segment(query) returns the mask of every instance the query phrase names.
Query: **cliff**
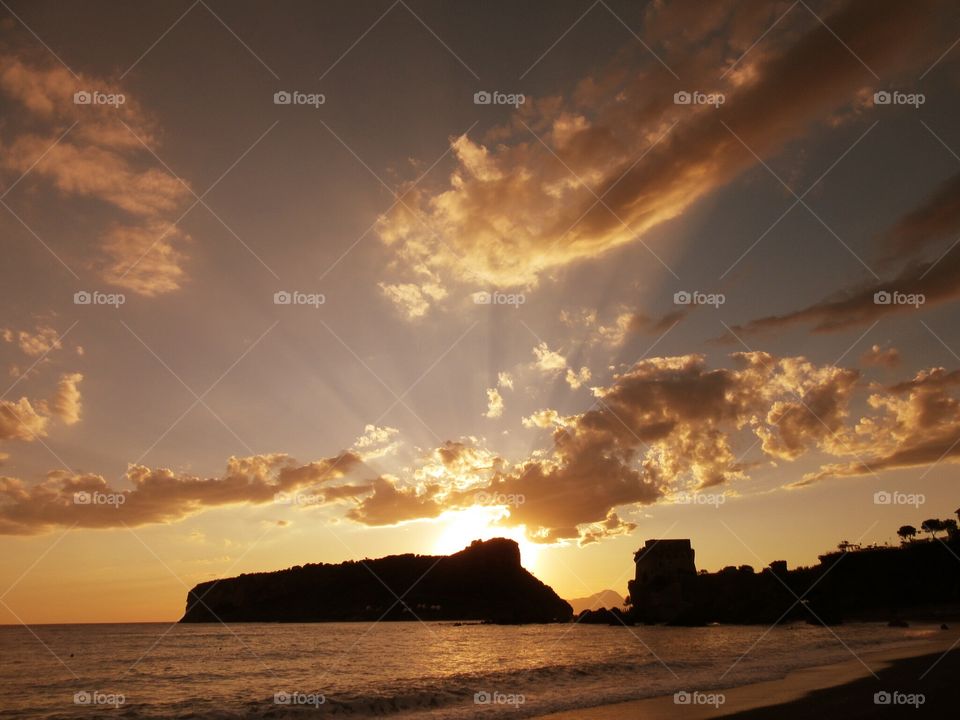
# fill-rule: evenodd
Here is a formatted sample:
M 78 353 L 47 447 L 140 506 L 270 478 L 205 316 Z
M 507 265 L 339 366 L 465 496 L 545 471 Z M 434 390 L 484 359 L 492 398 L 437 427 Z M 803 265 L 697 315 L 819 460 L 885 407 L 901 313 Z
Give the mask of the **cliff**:
M 351 561 L 338 564 L 311 564 L 274 572 L 249 574 L 197 584 L 188 594 L 185 613 L 180 622 L 298 622 L 396 620 L 477 620 L 498 623 L 524 623 L 566 621 L 573 615 L 570 605 L 521 566 L 519 549 L 515 541 L 500 538 L 475 542 L 460 552 L 448 556 L 396 555 L 373 560 Z

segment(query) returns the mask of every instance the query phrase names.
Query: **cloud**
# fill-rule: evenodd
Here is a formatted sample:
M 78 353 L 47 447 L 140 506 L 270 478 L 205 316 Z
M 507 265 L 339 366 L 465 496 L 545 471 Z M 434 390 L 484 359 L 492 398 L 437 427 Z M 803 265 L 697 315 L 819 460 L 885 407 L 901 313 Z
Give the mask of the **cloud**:
M 916 254 L 935 242 L 954 235 L 960 227 L 960 172 L 942 183 L 925 202 L 900 219 L 888 233 L 886 240 L 897 257 L 906 254 Z
M 488 418 L 497 418 L 501 417 L 504 409 L 504 402 L 502 397 L 496 388 L 490 388 L 486 390 L 488 406 L 485 415 Z
M 926 261 L 911 260 L 890 280 L 854 286 L 799 310 L 784 314 L 764 317 L 734 328 L 735 332 L 756 333 L 802 323 L 812 323 L 814 332 L 825 333 L 840 331 L 887 317 L 916 311 L 917 307 L 908 303 L 877 302 L 878 295 L 906 294 L 923 296 L 923 305 L 936 305 L 960 299 L 960 253 L 951 247 L 937 258 Z M 960 233 L 960 175 L 956 175 L 940 185 L 929 198 L 899 219 L 885 237 L 885 244 L 894 251 L 887 259 L 887 265 L 897 259 L 916 255 L 934 242 Z
M 31 441 L 39 437 L 45 437 L 49 418 L 45 415 L 37 412 L 27 397 L 22 397 L 16 402 L 5 400 L 0 400 L 0 440 L 20 440 Z
M 579 389 L 585 382 L 589 381 L 592 375 L 589 367 L 581 367 L 579 371 L 569 367 L 566 358 L 558 352 L 550 350 L 546 342 L 542 342 L 533 348 L 535 359 L 533 367 L 547 375 L 554 375 L 561 374 L 565 369 L 564 379 L 572 389 Z
M 854 396 L 863 386 L 858 370 L 816 364 L 802 357 L 776 357 L 762 351 L 730 354 L 728 367 L 710 367 L 702 355 L 648 358 L 614 376 L 607 385 L 593 388 L 594 406 L 565 417 L 547 407 L 522 420 L 525 427 L 549 429 L 551 444 L 515 461 L 506 460 L 474 436 L 447 441 L 423 453 L 412 468 L 348 483 L 335 483 L 363 466 L 364 453 L 395 441 L 396 429 L 368 426 L 352 451 L 301 466 L 283 453 L 230 459 L 222 477 L 201 478 L 164 469 L 130 466 L 124 487 L 112 487 L 102 476 L 57 471 L 32 487 L 12 477 L 0 478 L 0 533 L 32 534 L 58 526 L 105 527 L 175 521 L 212 506 L 268 503 L 277 492 L 309 491 L 318 503 L 346 504 L 346 517 L 361 524 L 379 526 L 437 517 L 444 512 L 480 505 L 498 507 L 500 525 L 523 528 L 532 541 L 589 543 L 635 530 L 628 513 L 676 493 L 742 482 L 756 462 L 745 464 L 739 456 L 758 445 L 766 462 L 789 463 L 805 456 L 824 454 L 834 459 L 788 486 L 806 485 L 829 477 L 858 475 L 888 469 L 960 461 L 960 371 L 930 367 L 906 381 L 887 386 L 869 385 L 865 412 L 854 414 Z M 40 433 L 48 419 L 24 398 L 16 406 L 23 418 L 0 412 L 0 431 L 6 437 L 25 437 L 27 421 Z M 74 504 L 76 491 L 123 497 L 119 506 L 100 503 Z M 75 384 L 80 379 L 71 374 L 60 381 Z
M 401 443 L 393 440 L 399 433 L 399 429 L 387 426 L 381 427 L 371 424 L 367 424 L 362 435 L 354 442 L 353 447 L 364 461 L 385 457 L 393 453 L 400 447 Z
M 704 12 L 701 4 L 651 4 L 645 27 L 649 45 L 662 50 L 683 80 L 683 87 L 644 50 L 626 48 L 611 65 L 582 80 L 568 98 L 531 98 L 505 125 L 483 140 L 462 136 L 450 140 L 456 165 L 445 187 L 400 187 L 402 200 L 378 220 L 377 231 L 402 272 L 413 275 L 427 273 L 446 282 L 532 287 L 546 273 L 638 241 L 650 229 L 685 212 L 695 202 L 755 165 L 756 158 L 741 142 L 766 159 L 813 129 L 834 125 L 836 114 L 854 105 L 872 79 L 860 61 L 886 79 L 932 63 L 930 37 L 938 34 L 937 0 L 926 0 L 913 4 L 854 0 L 834 4 L 822 23 L 799 8 L 787 15 L 770 33 L 779 41 L 761 43 L 723 80 L 723 73 L 776 18 L 774 4 L 747 8 L 720 2 Z M 673 93 L 694 87 L 724 93 L 726 101 L 719 108 L 673 104 Z M 703 32 L 677 29 L 699 27 Z
M 563 418 L 554 409 L 542 409 L 535 412 L 530 416 L 522 418 L 523 427 L 548 429 L 557 426 L 563 425 Z
M 107 80 L 83 74 L 78 79 L 60 65 L 5 55 L 0 58 L 0 93 L 18 107 L 19 112 L 10 111 L 0 132 L 0 170 L 18 177 L 30 172 L 25 184 L 46 184 L 61 196 L 89 200 L 119 212 L 119 218 L 101 234 L 92 264 L 107 282 L 149 297 L 179 289 L 185 277 L 183 245 L 190 239 L 169 223 L 180 215 L 193 194 L 188 185 L 161 167 L 140 141 L 152 147 L 158 144 L 159 134 L 154 121 L 125 89 Z M 73 94 L 79 91 L 98 92 L 125 98 L 121 105 L 75 104 Z
M 81 373 L 68 373 L 61 376 L 53 395 L 50 399 L 31 400 L 24 396 L 15 402 L 10 400 L 0 400 L 0 440 L 14 440 L 31 441 L 47 436 L 51 419 L 56 418 L 68 425 L 72 425 L 79 421 L 81 409 L 81 395 L 78 385 L 83 378 Z
M 384 295 L 405 315 L 408 320 L 414 320 L 424 316 L 430 308 L 432 302 L 443 299 L 447 295 L 447 291 L 441 286 L 434 283 L 425 283 L 421 285 L 410 283 L 389 284 L 381 282 L 379 286 Z
M 545 373 L 554 373 L 559 372 L 567 368 L 567 362 L 565 357 L 554 351 L 550 350 L 545 342 L 542 342 L 533 349 L 533 353 L 536 359 L 534 364 L 536 368 Z
M 848 455 L 855 455 L 855 459 L 848 462 L 827 464 L 815 472 L 806 475 L 794 486 L 804 486 L 832 477 L 845 477 L 875 474 L 885 470 L 929 466 L 942 462 L 960 461 L 960 403 L 954 395 L 960 382 L 960 371 L 949 372 L 942 368 L 932 368 L 920 372 L 912 380 L 894 385 L 884 392 L 875 392 L 867 401 L 875 413 L 859 421 L 852 432 L 847 434 Z
M 399 486 L 394 478 L 384 476 L 373 480 L 373 493 L 348 512 L 348 517 L 358 522 L 369 525 L 390 525 L 409 520 L 437 517 L 444 509 L 434 498 L 439 489 L 437 485 L 428 486 L 424 491 Z
M 178 290 L 186 276 L 184 265 L 186 257 L 178 248 L 188 242 L 189 237 L 174 226 L 155 223 L 148 223 L 141 226 L 115 226 L 105 233 L 101 247 L 103 258 L 100 269 L 101 275 L 106 281 L 144 296 L 150 297 Z
M 351 452 L 300 465 L 284 454 L 273 454 L 229 459 L 224 475 L 213 478 L 201 478 L 161 468 L 153 470 L 141 465 L 130 465 L 124 477 L 130 488 L 113 487 L 100 475 L 59 471 L 50 472 L 44 482 L 31 486 L 16 478 L 0 477 L 0 534 L 36 534 L 56 527 L 107 528 L 173 522 L 208 508 L 242 504 L 260 505 L 273 501 L 275 494 L 326 483 L 342 477 L 360 464 L 360 458 Z
M 882 367 L 891 369 L 899 366 L 901 360 L 899 351 L 894 347 L 884 349 L 880 346 L 875 344 L 866 352 L 861 356 L 860 361 L 863 366 L 872 367 Z
M 55 394 L 49 404 L 53 413 L 67 425 L 72 425 L 80 421 L 81 407 L 81 394 L 77 385 L 84 379 L 81 373 L 62 374 Z
M 842 331 L 886 317 L 918 312 L 918 305 L 905 302 L 878 302 L 878 294 L 889 296 L 922 295 L 922 307 L 945 303 L 960 298 L 960 252 L 947 254 L 941 260 L 909 265 L 893 279 L 855 287 L 800 310 L 780 315 L 767 316 L 733 328 L 734 332 L 748 334 L 766 331 L 801 323 L 812 323 L 814 332 L 825 333 Z
M 510 390 L 514 390 L 514 380 L 512 375 L 508 372 L 499 372 L 498 375 L 498 387 L 505 388 Z
M 39 325 L 34 332 L 23 330 L 15 331 L 6 327 L 0 330 L 0 338 L 9 343 L 15 343 L 24 354 L 31 357 L 39 357 L 62 347 L 58 331 L 48 325 Z
M 579 371 L 575 372 L 572 368 L 568 368 L 565 376 L 565 380 L 572 389 L 577 389 L 592 378 L 591 372 L 588 367 L 582 367 Z
M 858 375 L 856 371 L 816 365 L 800 357 L 776 358 L 765 353 L 735 353 L 732 368 L 710 369 L 701 355 L 647 359 L 614 378 L 610 386 L 594 388 L 595 406 L 582 413 L 564 417 L 553 409 L 543 409 L 522 420 L 525 426 L 552 430 L 552 446 L 513 464 L 481 448 L 475 440 L 445 445 L 436 452 L 430 471 L 415 473 L 415 484 L 384 483 L 350 517 L 369 524 L 390 524 L 470 506 L 480 498 L 523 498 L 523 502 L 507 506 L 501 524 L 525 527 L 528 535 L 539 543 L 571 540 L 586 543 L 633 530 L 633 525 L 621 519 L 616 510 L 651 504 L 677 489 L 704 488 L 742 480 L 746 470 L 733 450 L 735 442 L 750 447 L 749 433 L 761 439 L 763 452 L 771 459 L 792 459 L 811 449 L 841 453 L 850 400 Z

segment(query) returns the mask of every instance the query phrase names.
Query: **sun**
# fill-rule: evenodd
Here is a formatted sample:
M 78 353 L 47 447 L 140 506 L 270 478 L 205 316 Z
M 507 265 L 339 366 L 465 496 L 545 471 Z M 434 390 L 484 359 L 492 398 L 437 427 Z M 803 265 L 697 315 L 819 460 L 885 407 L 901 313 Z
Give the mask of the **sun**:
M 462 550 L 475 540 L 486 540 L 497 537 L 505 537 L 516 541 L 519 547 L 523 566 L 530 571 L 536 568 L 540 552 L 540 546 L 526 538 L 523 526 L 508 527 L 493 524 L 505 514 L 502 509 L 486 507 L 472 507 L 464 510 L 445 512 L 439 519 L 441 529 L 435 540 L 432 551 L 437 554 L 450 554 Z

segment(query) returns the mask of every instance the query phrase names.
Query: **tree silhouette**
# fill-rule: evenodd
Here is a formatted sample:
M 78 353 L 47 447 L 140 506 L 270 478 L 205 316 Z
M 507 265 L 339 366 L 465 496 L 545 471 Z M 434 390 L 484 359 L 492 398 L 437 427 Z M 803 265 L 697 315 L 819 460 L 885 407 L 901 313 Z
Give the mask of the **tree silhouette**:
M 917 530 L 914 526 L 910 525 L 904 525 L 899 528 L 897 532 L 898 536 L 905 542 L 911 541 L 917 534 Z
M 930 533 L 932 538 L 936 536 L 936 532 L 944 530 L 943 521 L 935 518 L 931 518 L 923 521 L 921 525 L 921 529 L 926 532 Z

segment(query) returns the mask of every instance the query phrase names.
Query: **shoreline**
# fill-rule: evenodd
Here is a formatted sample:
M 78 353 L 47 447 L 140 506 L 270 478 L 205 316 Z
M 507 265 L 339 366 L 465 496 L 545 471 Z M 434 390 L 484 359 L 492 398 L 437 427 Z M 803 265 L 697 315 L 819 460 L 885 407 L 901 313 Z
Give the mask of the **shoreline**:
M 798 669 L 781 678 L 704 692 L 723 694 L 725 702 L 717 708 L 711 705 L 677 705 L 672 695 L 660 696 L 538 715 L 539 720 L 622 720 L 626 718 L 641 718 L 645 720 L 699 720 L 703 718 L 738 718 L 753 720 L 771 716 L 786 720 L 815 717 L 826 709 L 842 710 L 845 720 L 873 717 L 885 710 L 910 714 L 942 712 L 945 707 L 956 708 L 955 678 L 960 670 L 960 629 L 951 629 L 905 647 L 858 653 L 863 662 L 854 657 L 839 663 Z M 918 710 L 911 705 L 896 708 L 874 705 L 873 693 L 884 690 L 926 694 L 925 702 Z M 936 669 L 920 679 L 941 656 Z M 871 675 L 871 670 L 879 677 L 879 681 Z

